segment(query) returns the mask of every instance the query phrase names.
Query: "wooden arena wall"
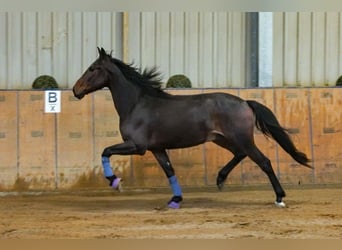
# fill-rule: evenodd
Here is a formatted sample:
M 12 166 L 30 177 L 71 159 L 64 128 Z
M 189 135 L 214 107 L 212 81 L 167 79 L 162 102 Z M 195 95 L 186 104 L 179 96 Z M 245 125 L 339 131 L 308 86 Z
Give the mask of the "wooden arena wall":
M 104 90 L 85 97 L 82 101 L 76 100 L 70 90 L 62 90 L 61 113 L 44 113 L 44 91 L 11 91 L 0 91 L 0 190 L 25 190 L 85 188 L 98 188 L 107 187 L 107 183 L 102 175 L 101 154 L 105 147 L 121 141 L 118 124 L 119 119 L 114 109 L 110 93 Z M 255 132 L 256 143 L 272 162 L 274 170 L 282 183 L 296 184 L 301 183 L 305 184 L 342 183 L 342 88 L 272 88 L 268 89 L 205 89 L 169 90 L 176 94 L 195 94 L 221 91 L 237 95 L 243 98 L 256 100 L 266 105 L 275 112 L 281 124 L 287 128 L 299 150 L 304 151 L 312 160 L 313 170 L 301 166 L 291 159 L 273 140 L 267 139 L 259 131 Z M 185 186 L 199 186 L 214 185 L 218 170 L 231 159 L 232 154 L 210 142 L 191 148 L 168 151 L 181 184 Z M 111 159 L 115 172 L 123 178 L 127 187 L 168 187 L 167 179 L 151 154 L 147 152 L 145 156 L 113 156 Z M 250 159 L 245 159 L 233 171 L 227 180 L 227 184 L 257 184 L 270 183 L 264 173 Z

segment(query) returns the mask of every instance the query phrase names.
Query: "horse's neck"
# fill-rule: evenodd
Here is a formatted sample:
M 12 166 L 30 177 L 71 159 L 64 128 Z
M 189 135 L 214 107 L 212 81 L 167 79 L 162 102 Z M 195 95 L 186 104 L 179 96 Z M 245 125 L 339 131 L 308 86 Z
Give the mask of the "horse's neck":
M 121 79 L 117 79 L 113 80 L 109 87 L 109 88 L 111 92 L 115 107 L 121 119 L 124 119 L 130 112 L 139 100 L 140 94 L 140 89 L 136 86 L 126 80 L 122 77 L 119 78 Z

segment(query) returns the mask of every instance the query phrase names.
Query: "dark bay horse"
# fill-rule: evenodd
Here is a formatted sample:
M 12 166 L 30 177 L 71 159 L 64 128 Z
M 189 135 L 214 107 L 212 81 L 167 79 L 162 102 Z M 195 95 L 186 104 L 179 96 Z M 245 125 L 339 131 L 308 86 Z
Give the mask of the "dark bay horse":
M 263 133 L 277 141 L 280 145 L 294 160 L 303 165 L 311 168 L 308 157 L 296 148 L 286 131 L 280 125 L 272 111 L 265 106 L 255 101 L 245 100 L 233 95 L 222 93 L 214 93 L 182 96 L 169 94 L 161 90 L 161 84 L 159 74 L 155 68 L 142 71 L 113 57 L 102 48 L 98 48 L 99 58 L 92 63 L 73 87 L 74 96 L 81 99 L 87 94 L 103 88 L 108 87 L 112 95 L 115 107 L 120 118 L 120 131 L 124 142 L 105 148 L 102 154 L 102 163 L 105 176 L 113 188 L 118 188 L 121 179 L 113 173 L 109 159 L 113 155 L 127 155 L 136 154 L 143 155 L 147 150 L 151 151 L 164 171 L 169 181 L 173 195 L 167 206 L 178 209 L 182 200 L 182 192 L 166 150 L 171 149 L 190 147 L 210 141 L 232 152 L 234 156 L 219 172 L 217 178 L 217 187 L 221 189 L 228 175 L 241 160 L 248 156 L 265 172 L 269 179 L 276 195 L 276 206 L 284 207 L 283 197 L 285 197 L 285 193 L 274 172 L 269 159 L 255 146 L 253 134 L 255 125 Z

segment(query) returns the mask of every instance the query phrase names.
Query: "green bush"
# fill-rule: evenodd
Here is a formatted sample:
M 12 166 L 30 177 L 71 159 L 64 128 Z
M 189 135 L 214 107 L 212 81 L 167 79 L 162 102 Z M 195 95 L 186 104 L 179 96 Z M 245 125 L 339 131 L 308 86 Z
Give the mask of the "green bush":
M 337 80 L 336 82 L 336 86 L 342 86 L 342 74 Z
M 191 88 L 192 86 L 191 82 L 188 77 L 184 76 L 186 75 L 179 74 L 178 75 L 174 75 L 169 78 L 166 85 L 167 88 Z
M 35 89 L 54 89 L 58 88 L 58 84 L 56 80 L 51 76 L 47 75 L 42 75 L 38 77 L 33 81 L 32 88 Z

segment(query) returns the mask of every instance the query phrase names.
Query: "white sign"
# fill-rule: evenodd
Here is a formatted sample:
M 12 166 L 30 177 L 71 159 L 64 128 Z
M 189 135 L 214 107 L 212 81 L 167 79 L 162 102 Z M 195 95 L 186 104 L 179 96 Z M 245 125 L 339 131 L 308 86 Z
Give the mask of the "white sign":
M 49 90 L 45 91 L 45 112 L 48 113 L 57 113 L 61 112 L 61 91 L 59 90 Z

